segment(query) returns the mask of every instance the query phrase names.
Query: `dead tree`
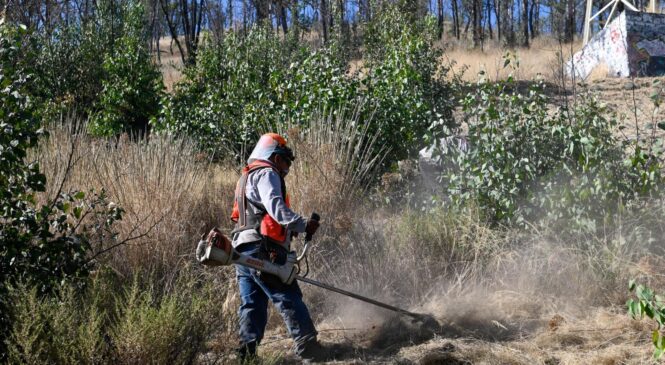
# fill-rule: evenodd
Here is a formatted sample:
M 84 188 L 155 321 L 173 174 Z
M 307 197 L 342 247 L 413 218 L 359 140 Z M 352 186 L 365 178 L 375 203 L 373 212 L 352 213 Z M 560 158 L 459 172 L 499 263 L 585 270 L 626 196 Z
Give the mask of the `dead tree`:
M 182 60 L 184 64 L 195 64 L 196 60 L 197 49 L 199 44 L 206 4 L 205 0 L 177 0 L 172 3 L 170 0 L 159 0 L 171 36 L 180 51 Z M 179 38 L 180 34 L 184 35 L 185 47 L 183 48 Z

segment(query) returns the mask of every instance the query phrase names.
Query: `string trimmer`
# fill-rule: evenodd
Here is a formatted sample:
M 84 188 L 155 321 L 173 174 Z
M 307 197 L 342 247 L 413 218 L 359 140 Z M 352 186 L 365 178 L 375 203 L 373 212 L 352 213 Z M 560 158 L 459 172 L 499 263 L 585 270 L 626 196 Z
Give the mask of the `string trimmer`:
M 197 260 L 205 265 L 216 266 L 236 264 L 248 267 L 264 273 L 268 273 L 277 276 L 284 284 L 290 284 L 297 280 L 328 290 L 407 316 L 422 324 L 427 328 L 435 329 L 439 326 L 437 321 L 430 315 L 411 312 L 389 304 L 385 303 L 345 290 L 306 277 L 308 271 L 301 276 L 300 262 L 307 262 L 307 255 L 309 251 L 312 236 L 307 234 L 304 239 L 304 248 L 299 256 L 294 250 L 288 253 L 285 264 L 278 265 L 268 260 L 262 260 L 242 254 L 234 249 L 229 239 L 216 229 L 212 229 L 206 240 L 203 236 L 197 245 Z M 311 219 L 318 221 L 320 218 L 318 214 L 313 213 Z

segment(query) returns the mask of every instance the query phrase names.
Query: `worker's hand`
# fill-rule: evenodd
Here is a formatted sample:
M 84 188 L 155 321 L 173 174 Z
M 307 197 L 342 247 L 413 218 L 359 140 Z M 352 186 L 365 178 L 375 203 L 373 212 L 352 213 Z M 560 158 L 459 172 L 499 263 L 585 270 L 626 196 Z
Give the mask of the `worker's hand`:
M 306 230 L 305 231 L 307 236 L 310 237 L 316 232 L 320 224 L 319 223 L 317 220 L 316 220 L 311 219 L 307 220 Z

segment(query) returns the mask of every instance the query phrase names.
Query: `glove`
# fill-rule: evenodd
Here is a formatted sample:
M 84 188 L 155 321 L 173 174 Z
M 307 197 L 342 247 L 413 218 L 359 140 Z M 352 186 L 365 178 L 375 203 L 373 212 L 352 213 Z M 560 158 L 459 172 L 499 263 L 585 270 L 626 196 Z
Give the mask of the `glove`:
M 319 227 L 320 223 L 316 220 L 310 219 L 307 222 L 306 229 L 305 231 L 307 236 L 310 237 L 316 232 Z

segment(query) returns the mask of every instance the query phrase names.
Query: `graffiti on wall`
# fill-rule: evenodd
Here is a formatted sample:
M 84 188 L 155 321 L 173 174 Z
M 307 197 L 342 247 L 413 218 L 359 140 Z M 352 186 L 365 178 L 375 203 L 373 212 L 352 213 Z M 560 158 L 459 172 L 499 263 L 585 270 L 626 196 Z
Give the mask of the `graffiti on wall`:
M 600 63 L 608 66 L 609 76 L 623 77 L 636 76 L 665 76 L 665 15 L 640 12 L 624 11 L 604 29 L 593 37 L 591 41 L 581 50 L 574 55 L 567 65 L 568 75 L 575 74 L 584 80 Z
M 631 13 L 629 19 L 630 21 L 627 27 L 628 34 L 629 54 L 629 66 L 631 71 L 631 75 L 638 76 L 661 76 L 665 75 L 665 17 L 661 14 L 639 13 Z
M 626 18 L 623 13 L 617 17 L 606 27 L 593 37 L 591 41 L 581 50 L 573 55 L 572 59 L 567 64 L 567 71 L 569 75 L 573 74 L 583 79 L 587 78 L 594 69 L 601 64 L 607 65 L 610 75 L 621 76 L 628 76 L 629 72 L 628 63 L 628 54 L 626 44 L 625 30 Z

